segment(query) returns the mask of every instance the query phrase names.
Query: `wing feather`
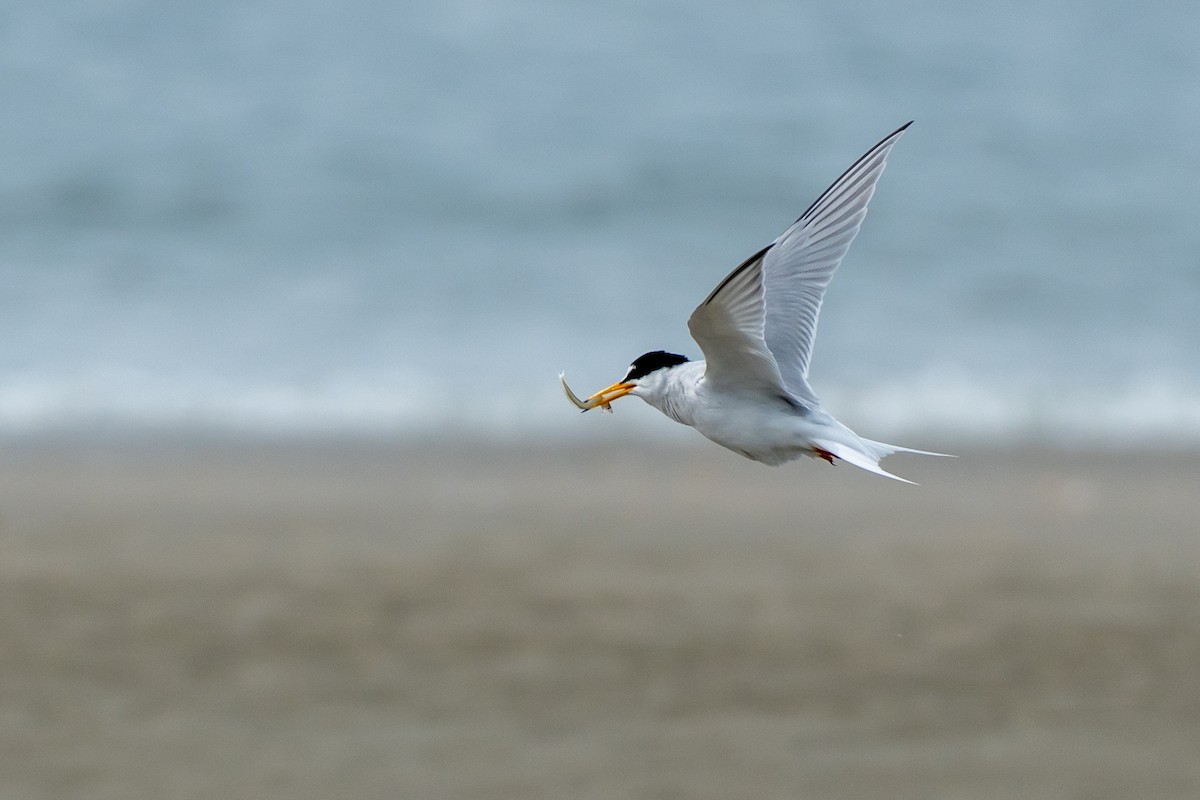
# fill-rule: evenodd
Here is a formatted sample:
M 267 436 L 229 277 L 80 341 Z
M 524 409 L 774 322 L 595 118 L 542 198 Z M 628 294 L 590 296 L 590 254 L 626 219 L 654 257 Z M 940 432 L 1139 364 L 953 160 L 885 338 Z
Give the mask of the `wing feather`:
M 809 366 L 819 313 L 826 288 L 860 228 L 890 149 L 912 122 L 902 126 L 873 147 L 853 164 L 764 252 L 760 253 L 764 307 L 763 336 L 767 347 L 773 355 L 784 386 L 800 401 L 810 404 L 819 402 L 807 381 Z
M 726 391 L 766 392 L 787 397 L 775 359 L 764 340 L 765 313 L 762 264 L 769 247 L 753 255 L 728 275 L 693 312 L 688 321 L 689 330 L 704 353 L 706 364 L 705 380 L 716 388 Z

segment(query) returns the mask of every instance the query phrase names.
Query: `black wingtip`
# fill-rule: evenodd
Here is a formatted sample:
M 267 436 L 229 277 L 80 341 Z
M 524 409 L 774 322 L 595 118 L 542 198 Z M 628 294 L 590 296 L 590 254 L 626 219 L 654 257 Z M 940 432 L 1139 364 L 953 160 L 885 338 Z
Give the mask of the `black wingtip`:
M 874 145 L 841 174 L 825 191 L 821 193 L 796 221 L 797 223 L 805 219 L 828 195 L 845 177 L 853 172 L 858 166 L 878 152 L 884 146 L 890 146 L 897 137 L 913 124 L 914 120 L 910 120 L 886 136 Z

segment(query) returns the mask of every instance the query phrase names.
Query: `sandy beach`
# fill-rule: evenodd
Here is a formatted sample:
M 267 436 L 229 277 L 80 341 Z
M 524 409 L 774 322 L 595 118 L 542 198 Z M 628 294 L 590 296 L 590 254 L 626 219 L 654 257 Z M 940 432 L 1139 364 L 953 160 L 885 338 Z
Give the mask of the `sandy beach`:
M 5 444 L 0 461 L 0 798 L 419 798 L 499 800 L 634 798 L 964 798 L 1195 799 L 1200 784 L 1200 454 L 970 450 L 957 460 L 894 457 L 887 466 L 923 485 L 915 487 L 812 461 L 771 470 L 710 446 L 576 445 L 542 449 L 519 444 L 206 442 L 198 439 L 162 443 L 23 441 Z

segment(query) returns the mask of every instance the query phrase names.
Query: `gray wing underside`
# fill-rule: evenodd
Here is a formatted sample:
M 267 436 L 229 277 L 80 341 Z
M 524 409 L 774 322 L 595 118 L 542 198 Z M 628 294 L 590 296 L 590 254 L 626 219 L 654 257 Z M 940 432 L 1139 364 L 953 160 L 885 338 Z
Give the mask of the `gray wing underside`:
M 689 330 L 704 353 L 706 364 L 705 381 L 723 391 L 769 393 L 786 397 L 786 392 L 775 358 L 767 346 L 763 333 L 765 317 L 762 264 L 763 258 L 770 248 L 765 248 L 744 262 L 726 277 L 693 312 L 688 321 Z
M 797 399 L 807 404 L 817 404 L 817 398 L 807 381 L 808 372 L 820 309 L 827 286 L 860 229 L 877 182 L 883 171 L 891 148 L 912 122 L 899 128 L 870 149 L 844 172 L 764 253 L 761 264 L 765 314 L 763 335 L 767 346 L 775 358 L 784 385 Z
M 689 330 L 706 357 L 706 381 L 725 390 L 768 392 L 794 400 L 813 409 L 820 403 L 806 379 L 820 307 L 827 286 L 859 229 L 890 149 L 911 122 L 889 135 L 855 162 L 774 242 L 745 261 L 721 281 L 688 319 Z

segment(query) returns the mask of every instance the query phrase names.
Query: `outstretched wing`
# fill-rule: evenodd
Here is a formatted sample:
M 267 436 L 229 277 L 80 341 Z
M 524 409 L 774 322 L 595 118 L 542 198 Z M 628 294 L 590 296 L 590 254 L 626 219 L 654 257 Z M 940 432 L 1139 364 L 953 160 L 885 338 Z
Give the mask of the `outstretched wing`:
M 763 338 L 765 314 L 762 265 L 769 246 L 748 259 L 727 276 L 693 312 L 688 321 L 689 331 L 704 353 L 706 364 L 705 380 L 716 388 L 726 391 L 764 393 L 788 398 L 774 357 Z
M 764 303 L 763 338 L 774 359 L 784 385 L 797 399 L 809 404 L 817 404 L 817 398 L 806 380 L 819 313 L 826 288 L 860 228 L 877 181 L 883 172 L 890 149 L 910 125 L 910 121 L 879 142 L 853 164 L 768 248 L 760 254 Z

